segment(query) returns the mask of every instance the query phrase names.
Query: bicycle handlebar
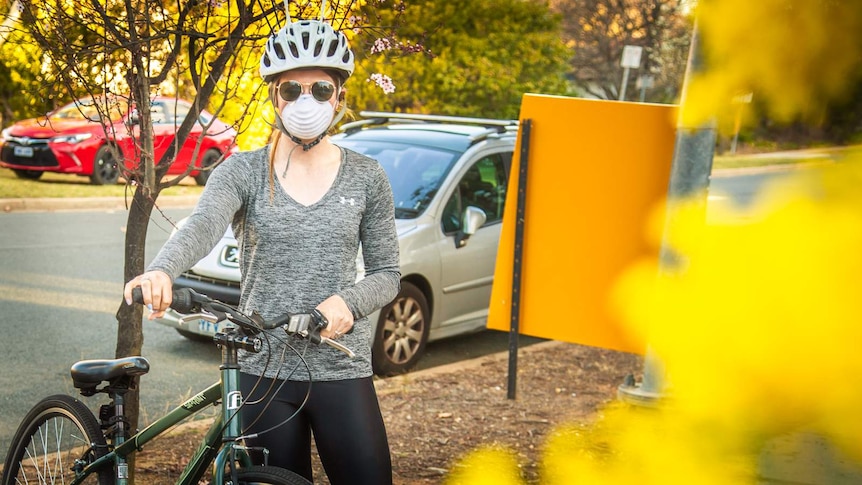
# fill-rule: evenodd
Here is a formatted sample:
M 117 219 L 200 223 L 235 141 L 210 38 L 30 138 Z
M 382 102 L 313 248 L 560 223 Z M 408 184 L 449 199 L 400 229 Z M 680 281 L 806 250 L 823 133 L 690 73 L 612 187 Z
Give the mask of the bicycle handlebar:
M 234 323 L 247 333 L 254 335 L 265 329 L 283 328 L 287 334 L 306 338 L 314 344 L 324 343 L 346 354 L 351 358 L 355 357 L 355 353 L 347 347 L 331 339 L 320 336 L 320 332 L 328 326 L 328 321 L 320 311 L 315 309 L 308 313 L 292 314 L 288 313 L 267 322 L 256 312 L 249 316 L 243 313 L 234 307 L 188 288 L 173 289 L 173 298 L 170 307 L 179 313 L 186 315 L 183 319 L 202 318 L 215 321 L 228 320 Z M 140 287 L 134 287 L 132 291 L 133 301 L 143 305 L 143 295 Z M 243 346 L 247 350 L 255 352 L 260 350 L 260 341 L 254 342 L 252 338 L 249 342 L 249 347 Z

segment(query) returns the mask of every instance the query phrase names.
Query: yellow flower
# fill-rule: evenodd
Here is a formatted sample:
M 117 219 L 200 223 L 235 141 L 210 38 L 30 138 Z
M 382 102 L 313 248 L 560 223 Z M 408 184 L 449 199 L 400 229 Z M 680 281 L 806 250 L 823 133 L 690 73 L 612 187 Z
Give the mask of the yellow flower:
M 696 126 L 716 116 L 725 120 L 733 118 L 736 108 L 732 99 L 742 94 L 753 93 L 753 100 L 767 107 L 772 118 L 779 121 L 789 121 L 798 116 L 815 117 L 825 101 L 835 100 L 845 95 L 857 79 L 862 57 L 862 3 L 850 1 L 772 0 L 699 0 L 696 13 L 703 46 L 704 70 L 690 80 L 689 90 L 683 108 L 683 118 L 687 126 Z
M 497 447 L 487 447 L 473 451 L 460 460 L 446 480 L 445 485 L 522 485 L 518 465 L 515 455 L 505 449 Z

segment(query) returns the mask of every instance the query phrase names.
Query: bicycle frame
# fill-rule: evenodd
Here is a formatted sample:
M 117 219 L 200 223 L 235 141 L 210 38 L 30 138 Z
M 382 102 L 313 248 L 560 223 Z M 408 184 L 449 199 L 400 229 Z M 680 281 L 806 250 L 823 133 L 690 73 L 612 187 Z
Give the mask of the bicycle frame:
M 239 390 L 239 367 L 237 363 L 237 351 L 230 338 L 225 338 L 225 343 L 222 347 L 221 380 L 195 395 L 127 440 L 119 433 L 115 437 L 113 450 L 85 467 L 72 484 L 79 484 L 89 475 L 102 467 L 115 467 L 116 485 L 128 485 L 128 466 L 126 462 L 127 457 L 140 449 L 150 441 L 182 421 L 208 407 L 221 401 L 221 411 L 216 417 L 206 433 L 203 441 L 190 460 L 177 481 L 176 485 L 197 485 L 205 474 L 209 465 L 214 462 L 214 472 L 213 483 L 223 483 L 225 467 L 228 463 L 238 461 L 244 466 L 251 466 L 251 460 L 245 448 L 237 445 L 236 439 L 241 436 L 241 423 L 236 415 L 242 404 L 242 396 Z M 122 407 L 122 396 L 115 396 L 115 406 Z

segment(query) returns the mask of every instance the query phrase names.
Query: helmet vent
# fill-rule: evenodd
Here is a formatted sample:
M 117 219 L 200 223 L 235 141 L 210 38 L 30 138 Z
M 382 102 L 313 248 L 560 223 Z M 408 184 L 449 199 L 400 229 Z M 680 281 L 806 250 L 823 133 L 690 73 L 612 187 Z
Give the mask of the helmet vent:
M 285 53 L 283 47 L 280 43 L 275 43 L 274 46 L 274 52 L 276 56 L 280 59 L 284 60 L 286 58 Z
M 308 50 L 309 48 L 309 42 L 310 36 L 308 32 L 303 32 L 301 38 L 302 38 L 303 50 Z
M 323 42 L 322 40 L 318 40 L 315 44 L 314 53 L 312 54 L 316 57 L 318 57 L 319 56 L 323 48 Z
M 328 58 L 334 56 L 339 45 L 339 44 L 338 40 L 332 40 L 329 45 L 329 49 L 327 54 Z

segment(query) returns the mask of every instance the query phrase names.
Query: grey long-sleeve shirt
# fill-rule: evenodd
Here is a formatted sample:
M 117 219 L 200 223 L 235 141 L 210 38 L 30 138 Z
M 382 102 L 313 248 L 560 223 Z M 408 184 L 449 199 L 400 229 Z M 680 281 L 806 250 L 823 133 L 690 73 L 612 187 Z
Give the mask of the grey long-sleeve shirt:
M 386 173 L 375 160 L 342 148 L 342 162 L 332 187 L 319 201 L 306 207 L 287 195 L 277 181 L 271 192 L 268 171 L 269 147 L 234 154 L 213 171 L 195 209 L 181 228 L 162 248 L 147 270 L 163 270 L 173 279 L 193 265 L 214 247 L 230 222 L 240 246 L 241 292 L 240 308 L 245 312 L 258 311 L 266 320 L 290 313 L 307 312 L 335 293 L 345 300 L 355 317 L 354 332 L 339 338 L 339 342 L 354 350 L 357 356 L 353 359 L 328 346 L 309 346 L 303 357 L 310 367 L 313 380 L 333 380 L 372 376 L 370 347 L 372 326 L 365 316 L 391 301 L 398 292 L 400 281 L 398 243 L 394 220 L 393 195 Z M 290 349 L 283 353 L 284 345 L 274 338 L 265 339 L 263 353 L 240 353 L 240 364 L 245 373 L 308 381 L 309 373 Z M 290 342 L 297 349 L 305 349 L 305 342 L 288 336 L 278 328 L 267 332 Z M 357 283 L 356 258 L 361 243 L 366 277 Z

